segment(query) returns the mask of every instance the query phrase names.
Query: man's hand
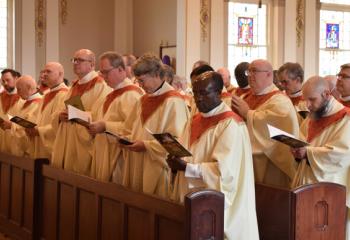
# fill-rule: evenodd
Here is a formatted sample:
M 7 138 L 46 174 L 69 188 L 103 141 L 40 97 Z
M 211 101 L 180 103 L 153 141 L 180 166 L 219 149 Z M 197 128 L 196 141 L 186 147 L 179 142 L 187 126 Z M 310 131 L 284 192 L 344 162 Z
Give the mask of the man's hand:
M 39 136 L 39 133 L 37 128 L 35 127 L 33 128 L 25 128 L 25 131 L 26 133 L 29 138 L 34 138 L 35 136 Z
M 88 130 L 91 135 L 94 136 L 98 133 L 101 133 L 105 131 L 106 130 L 105 123 L 104 121 L 96 121 L 98 122 L 94 122 L 90 124 Z
M 65 111 L 60 112 L 59 117 L 59 121 L 62 122 L 68 122 L 68 114 L 67 110 L 63 110 Z
M 245 119 L 247 118 L 247 114 L 250 109 L 247 103 L 242 99 L 234 95 L 233 94 L 231 102 L 232 106 L 232 109 L 237 113 L 243 118 Z
M 118 146 L 120 146 L 127 149 L 131 151 L 138 152 L 145 152 L 146 150 L 146 149 L 145 145 L 143 141 L 138 140 L 133 143 L 134 144 L 128 145 L 121 144 Z
M 187 162 L 182 159 L 181 158 L 170 155 L 169 154 L 166 160 L 168 164 L 168 165 L 172 170 L 173 172 L 180 171 L 184 171 L 186 170 Z
M 300 159 L 298 160 L 306 159 L 307 157 L 306 151 L 306 147 L 303 147 L 299 148 L 291 148 L 291 152 L 295 159 Z
M 4 120 L 4 122 L 3 120 L 0 126 L 3 130 L 10 129 L 11 129 L 12 123 L 12 122 Z

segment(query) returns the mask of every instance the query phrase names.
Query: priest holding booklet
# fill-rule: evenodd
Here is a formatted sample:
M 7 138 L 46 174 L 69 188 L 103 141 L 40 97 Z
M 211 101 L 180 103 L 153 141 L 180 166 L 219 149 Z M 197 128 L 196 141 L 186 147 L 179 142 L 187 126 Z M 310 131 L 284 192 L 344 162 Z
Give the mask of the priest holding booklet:
M 345 107 L 332 96 L 326 80 L 318 76 L 314 76 L 309 79 L 302 88 L 303 95 L 310 113 L 309 117 L 304 121 L 301 127 L 301 135 L 305 137 L 309 145 L 305 147 L 297 148 L 292 148 L 292 153 L 296 159 L 303 159 L 298 169 L 295 183 L 298 185 L 309 183 L 322 182 L 331 182 L 344 185 L 347 189 L 346 204 L 349 209 L 350 205 L 350 192 L 349 186 L 350 162 L 349 158 L 350 154 L 350 143 L 349 139 L 350 133 L 350 110 Z M 350 212 L 348 209 L 347 232 L 347 239 L 350 239 Z
M 221 92 L 223 88 L 223 83 L 221 75 L 215 72 L 211 71 L 199 75 L 193 82 L 193 90 L 195 102 L 199 112 L 188 121 L 183 136 L 178 140 L 194 155 L 183 159 L 173 156 L 169 156 L 167 160 L 168 164 L 173 171 L 177 172 L 172 193 L 171 198 L 177 201 L 183 202 L 186 194 L 193 188 L 203 187 L 217 190 L 225 194 L 225 211 L 224 215 L 225 219 L 224 225 L 225 239 L 243 240 L 259 240 L 255 204 L 254 177 L 253 169 L 252 152 L 249 139 L 249 134 L 246 125 L 243 120 L 228 107 L 221 99 Z

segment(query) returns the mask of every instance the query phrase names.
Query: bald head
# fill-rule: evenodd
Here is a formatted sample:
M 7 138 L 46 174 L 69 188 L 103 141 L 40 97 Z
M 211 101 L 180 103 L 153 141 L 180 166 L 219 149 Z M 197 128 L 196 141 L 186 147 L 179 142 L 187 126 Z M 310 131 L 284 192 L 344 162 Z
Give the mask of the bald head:
M 91 50 L 87 49 L 80 49 L 74 53 L 73 60 L 73 68 L 74 72 L 80 79 L 82 78 L 89 73 L 94 70 L 96 60 L 95 55 Z
M 266 88 L 272 85 L 273 83 L 273 69 L 271 64 L 267 60 L 260 59 L 256 60 L 255 60 L 249 64 L 248 73 L 249 73 L 248 80 L 250 86 L 252 90 L 255 94 L 259 94 L 260 93 Z
M 50 88 L 52 88 L 58 85 L 63 82 L 64 76 L 64 69 L 62 65 L 60 63 L 56 62 L 48 62 L 45 66 L 44 70 L 43 71 L 43 80 L 44 84 L 48 86 Z
M 310 78 L 309 78 L 303 86 L 302 89 L 303 96 L 306 102 L 308 108 L 310 112 L 310 116 L 315 119 L 319 119 L 326 114 L 327 110 L 328 103 L 331 98 L 331 96 L 328 83 L 325 79 L 319 76 L 314 76 Z
M 339 92 L 338 92 L 336 87 L 337 81 L 337 77 L 334 75 L 328 75 L 323 78 L 328 82 L 329 90 L 333 96 L 334 97 L 337 99 L 339 99 L 341 96 Z
M 221 67 L 223 68 L 220 68 L 216 71 L 222 76 L 223 82 L 225 87 L 229 87 L 230 85 L 230 81 L 231 77 L 230 72 L 227 68 Z
M 37 92 L 37 84 L 33 77 L 32 77 L 28 75 L 24 75 L 18 79 L 16 83 L 16 86 L 18 93 L 22 99 L 26 100 L 27 98 Z
M 306 91 L 311 91 L 316 92 L 320 94 L 326 91 L 329 91 L 329 86 L 327 81 L 323 78 L 319 76 L 313 76 L 309 78 L 302 88 L 303 92 Z

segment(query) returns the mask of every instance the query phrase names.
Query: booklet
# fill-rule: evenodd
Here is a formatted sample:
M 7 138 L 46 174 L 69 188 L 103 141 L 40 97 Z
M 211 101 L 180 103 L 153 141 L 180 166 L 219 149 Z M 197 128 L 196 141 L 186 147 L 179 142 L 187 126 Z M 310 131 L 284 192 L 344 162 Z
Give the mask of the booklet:
M 88 127 L 90 124 L 92 118 L 90 112 L 86 112 L 79 109 L 71 105 L 69 105 L 67 106 L 68 110 L 68 120 L 71 120 L 86 127 Z
M 82 111 L 85 111 L 85 109 L 81 100 L 81 98 L 78 94 L 77 96 L 72 97 L 64 101 L 67 107 L 69 106 L 67 105 L 70 105 Z
M 15 123 L 25 128 L 34 128 L 37 124 L 34 123 L 22 118 L 18 116 L 11 117 L 9 116 L 10 121 Z M 3 118 L 2 121 L 4 121 Z
M 271 138 L 289 146 L 293 148 L 298 148 L 306 146 L 310 144 L 306 142 L 298 139 L 293 135 L 279 129 L 268 124 L 267 124 L 270 137 Z
M 174 156 L 179 157 L 183 157 L 192 156 L 192 154 L 183 146 L 178 142 L 174 136 L 169 133 L 160 133 L 156 134 L 151 132 L 148 128 L 145 129 L 163 146 L 168 153 Z
M 130 141 L 125 138 L 124 138 L 117 134 L 106 131 L 105 132 L 105 133 L 116 138 L 119 143 L 125 145 L 131 145 L 134 143 Z

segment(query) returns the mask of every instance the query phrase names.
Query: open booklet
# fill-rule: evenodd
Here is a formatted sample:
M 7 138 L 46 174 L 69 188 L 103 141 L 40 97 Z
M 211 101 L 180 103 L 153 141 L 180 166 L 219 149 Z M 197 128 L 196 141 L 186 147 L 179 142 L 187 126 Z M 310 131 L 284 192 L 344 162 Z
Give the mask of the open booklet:
M 10 121 L 15 123 L 25 128 L 34 128 L 37 124 L 34 123 L 18 116 L 14 116 L 8 115 Z M 2 118 L 1 121 L 4 121 Z
M 131 145 L 134 143 L 121 136 L 117 134 L 106 131 L 105 132 L 105 133 L 116 138 L 119 143 L 125 145 Z
M 267 124 L 270 137 L 271 138 L 289 146 L 293 148 L 298 148 L 307 146 L 309 143 L 303 141 L 298 139 L 293 135 L 286 132 L 282 130 Z
M 90 112 L 86 112 L 79 109 L 71 105 L 67 105 L 68 113 L 68 120 L 71 120 L 86 127 L 88 127 L 90 124 L 92 118 Z
M 183 146 L 178 142 L 174 136 L 169 133 L 153 133 L 147 128 L 145 129 L 163 146 L 168 153 L 174 156 L 179 157 L 183 157 L 192 156 L 192 154 Z

